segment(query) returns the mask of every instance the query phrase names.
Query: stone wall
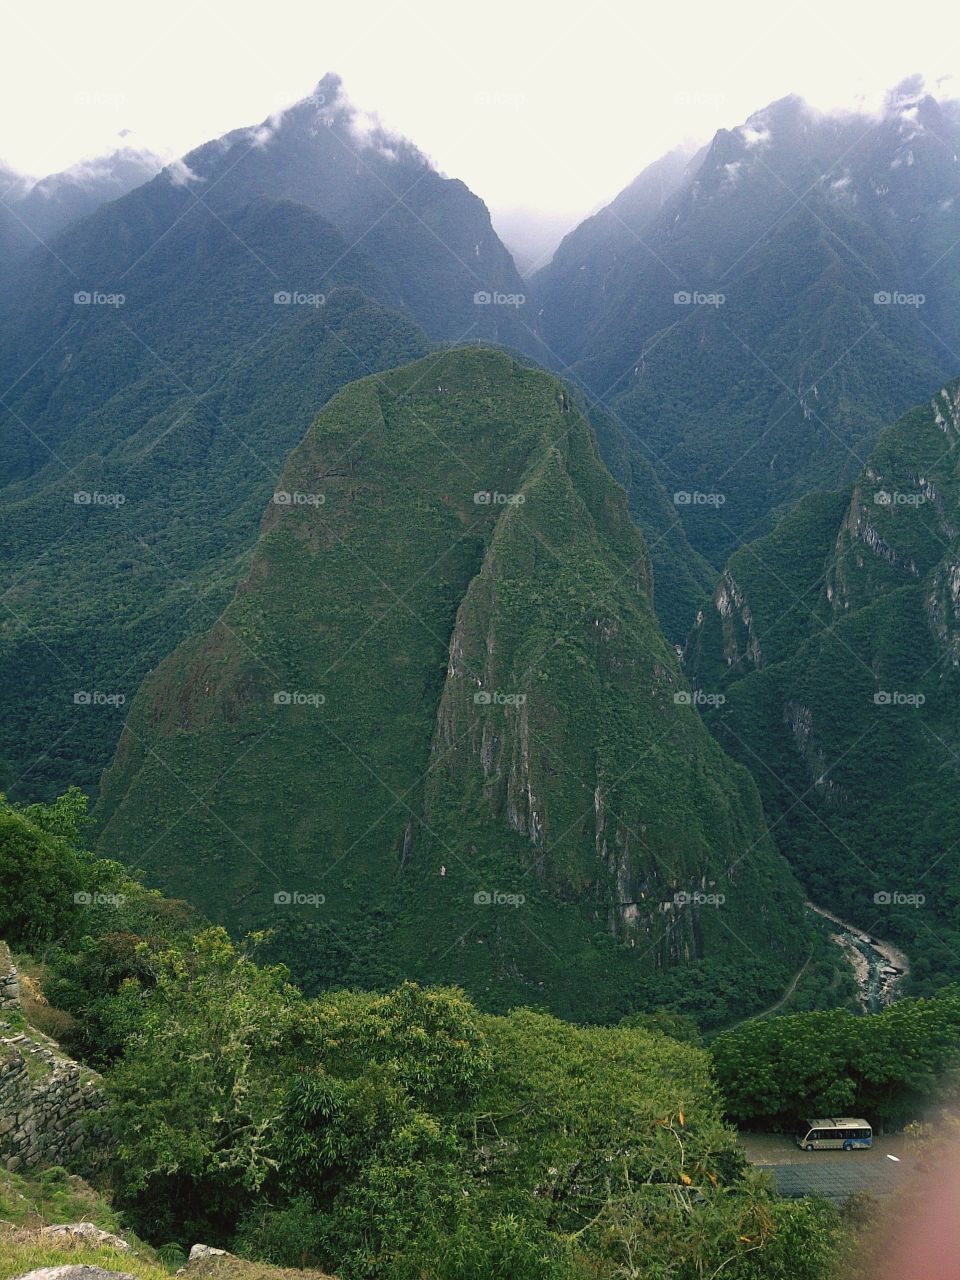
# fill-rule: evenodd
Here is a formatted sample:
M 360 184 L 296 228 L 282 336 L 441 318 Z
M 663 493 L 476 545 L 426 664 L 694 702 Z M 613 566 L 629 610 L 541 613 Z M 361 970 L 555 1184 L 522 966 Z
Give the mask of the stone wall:
M 94 1136 L 96 1112 L 105 1104 L 97 1074 L 60 1054 L 51 1041 L 44 1042 L 8 1022 L 0 1022 L 0 1163 L 12 1171 L 53 1164 L 65 1164 L 82 1153 Z M 0 943 L 0 1013 L 20 1012 L 17 975 L 7 948 Z
M 18 976 L 9 949 L 5 943 L 0 942 L 0 1011 L 20 1009 Z

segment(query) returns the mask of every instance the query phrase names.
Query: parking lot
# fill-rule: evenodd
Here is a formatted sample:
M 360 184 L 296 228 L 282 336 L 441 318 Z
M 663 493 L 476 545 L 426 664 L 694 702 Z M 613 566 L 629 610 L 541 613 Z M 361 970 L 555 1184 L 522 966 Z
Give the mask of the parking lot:
M 872 1148 L 847 1152 L 840 1150 L 804 1152 L 786 1135 L 741 1133 L 741 1142 L 751 1164 L 770 1171 L 782 1195 L 793 1198 L 808 1195 L 819 1195 L 838 1202 L 855 1193 L 882 1197 L 896 1190 L 914 1172 L 915 1162 L 910 1141 L 902 1135 L 875 1137 Z

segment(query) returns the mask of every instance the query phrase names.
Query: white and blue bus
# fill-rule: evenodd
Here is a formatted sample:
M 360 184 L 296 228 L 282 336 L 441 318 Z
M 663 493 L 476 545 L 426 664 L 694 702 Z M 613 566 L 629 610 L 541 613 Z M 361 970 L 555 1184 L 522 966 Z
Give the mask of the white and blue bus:
M 803 1120 L 796 1133 L 796 1144 L 807 1151 L 826 1149 L 837 1149 L 848 1150 L 871 1147 L 873 1138 L 872 1129 L 867 1121 L 857 1118 L 829 1118 Z

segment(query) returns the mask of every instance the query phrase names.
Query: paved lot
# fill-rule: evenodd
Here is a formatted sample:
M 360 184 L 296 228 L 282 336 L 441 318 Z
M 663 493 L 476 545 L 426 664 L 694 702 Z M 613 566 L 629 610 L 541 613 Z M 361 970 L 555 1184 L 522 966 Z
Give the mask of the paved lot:
M 741 1142 L 751 1163 L 767 1170 L 772 1174 L 782 1195 L 793 1198 L 805 1195 L 820 1195 L 838 1202 L 855 1193 L 883 1196 L 890 1194 L 906 1181 L 914 1170 L 914 1161 L 908 1140 L 899 1135 L 886 1138 L 875 1138 L 873 1146 L 865 1150 L 804 1152 L 783 1135 L 741 1133 Z

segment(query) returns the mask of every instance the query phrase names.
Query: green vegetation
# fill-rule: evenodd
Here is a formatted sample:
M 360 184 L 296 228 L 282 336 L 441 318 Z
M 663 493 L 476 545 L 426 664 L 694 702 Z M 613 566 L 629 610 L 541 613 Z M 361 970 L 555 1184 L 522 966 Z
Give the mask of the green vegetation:
M 706 733 L 652 610 L 649 559 L 620 489 L 601 465 L 589 428 L 554 379 L 493 352 L 463 349 L 351 385 L 324 411 L 288 462 L 280 487 L 318 500 L 269 508 L 247 578 L 213 631 L 182 646 L 148 678 L 133 706 L 97 810 L 101 852 L 144 868 L 152 881 L 236 930 L 271 928 L 275 954 L 311 992 L 339 983 L 385 989 L 404 977 L 463 985 L 491 1011 L 533 1001 L 576 1019 L 610 1020 L 666 1002 L 661 989 L 695 998 L 684 1010 L 720 1023 L 780 994 L 808 950 L 800 897 L 764 829 L 756 793 L 745 771 L 732 767 Z
M 87 904 L 56 941 L 44 937 L 44 905 L 8 906 L 2 922 L 17 947 L 34 938 L 33 972 L 43 972 L 45 996 L 70 992 L 77 1023 L 94 1014 L 115 1036 L 97 1055 L 106 1064 L 108 1159 L 93 1176 L 114 1190 L 112 1208 L 71 1175 L 55 1169 L 0 1183 L 1 1206 L 11 1226 L 0 1235 L 0 1276 L 68 1260 L 114 1266 L 156 1280 L 199 1238 L 249 1259 L 216 1264 L 236 1280 L 266 1280 L 279 1267 L 312 1267 L 350 1280 L 485 1277 L 579 1280 L 670 1271 L 681 1280 L 694 1280 L 720 1267 L 744 1280 L 826 1277 L 841 1240 L 839 1219 L 822 1205 L 782 1203 L 744 1164 L 690 1021 L 662 1012 L 643 1026 L 577 1027 L 525 1008 L 500 1017 L 481 1013 L 461 991 L 404 983 L 385 994 L 339 991 L 309 1000 L 290 984 L 283 967 L 257 965 L 250 950 L 236 948 L 221 929 L 184 930 L 168 944 L 141 935 L 125 980 L 89 961 L 127 946 Z M 143 918 L 183 921 L 176 903 L 150 917 L 151 896 L 78 848 L 84 816 L 75 792 L 56 804 L 7 813 L 0 850 L 23 845 L 21 826 L 33 834 L 36 860 L 68 892 L 79 864 L 82 879 L 123 889 Z M 51 1219 L 83 1217 L 114 1231 L 138 1230 L 158 1251 L 136 1244 L 133 1253 L 41 1239 L 36 1228 Z M 680 1033 L 688 1043 L 666 1036 L 660 1026 Z
M 949 987 L 932 1000 L 904 999 L 873 1016 L 858 1016 L 842 1009 L 790 1015 L 749 1023 L 715 1037 L 709 1049 L 729 1117 L 742 1126 L 789 1127 L 805 1115 L 867 1115 L 878 1128 L 894 1127 L 916 1118 L 928 1105 L 945 1073 L 960 1066 L 960 988 Z
M 957 726 L 960 709 L 957 512 L 960 495 L 958 384 L 953 383 L 884 432 L 852 493 L 810 495 L 771 534 L 735 553 L 688 646 L 685 668 L 705 692 L 725 696 L 725 703 L 707 709 L 707 721 L 724 748 L 753 771 L 781 848 L 817 901 L 874 934 L 897 941 L 910 956 L 912 991 L 928 995 L 960 974 L 960 939 L 956 916 L 960 895 L 960 815 L 957 808 Z
M 38 1228 L 45 1225 L 88 1221 L 101 1229 L 116 1234 L 122 1229 L 120 1215 L 90 1184 L 60 1166 L 50 1166 L 26 1175 L 0 1170 L 0 1222 L 22 1228 Z
M 730 1131 L 724 1128 L 704 1052 L 657 1034 L 630 1028 L 577 1028 L 526 1010 L 503 1017 L 482 1016 L 458 991 L 404 986 L 385 996 L 343 992 L 306 1002 L 285 983 L 283 971 L 257 969 L 215 931 L 164 963 L 145 1024 L 110 1079 L 127 1209 L 169 1229 L 175 1224 L 281 1265 L 322 1265 L 345 1277 L 572 1277 L 655 1274 L 662 1267 L 690 1280 L 722 1265 L 737 1276 L 823 1276 L 839 1241 L 839 1221 L 823 1206 L 781 1203 L 744 1167 Z
M 960 119 L 954 109 L 908 92 L 881 119 L 817 114 L 795 97 L 773 103 L 736 130 L 722 129 L 685 171 L 669 155 L 649 168 L 611 206 L 577 228 L 530 284 L 540 316 L 545 362 L 567 368 L 612 410 L 627 436 L 652 461 L 667 492 L 721 496 L 722 506 L 690 501 L 679 508 L 690 543 L 718 568 L 739 545 L 768 531 L 777 517 L 808 492 L 850 483 L 884 426 L 957 370 L 951 353 L 960 349 L 960 269 L 951 250 L 959 235 L 952 156 L 960 146 Z M 883 294 L 921 291 L 918 305 L 883 304 Z M 908 100 L 919 126 L 907 142 L 900 114 Z

